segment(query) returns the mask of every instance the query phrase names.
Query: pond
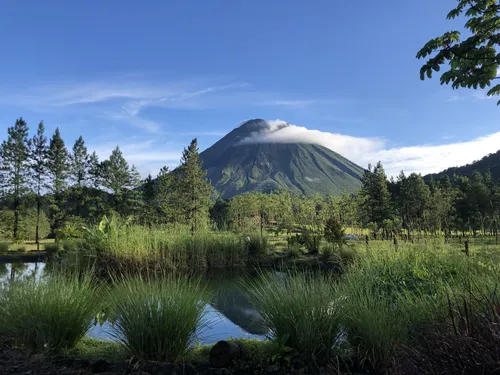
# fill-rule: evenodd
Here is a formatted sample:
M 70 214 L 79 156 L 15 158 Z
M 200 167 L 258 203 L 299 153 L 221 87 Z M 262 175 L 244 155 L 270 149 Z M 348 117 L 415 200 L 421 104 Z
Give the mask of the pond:
M 213 297 L 205 312 L 205 318 L 209 327 L 197 332 L 197 341 L 202 344 L 209 344 L 231 338 L 264 339 L 266 332 L 261 315 L 240 291 L 239 287 L 242 275 L 220 275 L 207 277 L 206 282 L 212 292 Z M 34 277 L 38 279 L 44 275 L 45 263 L 13 263 L 11 264 L 0 264 L 0 284 L 7 284 L 12 280 L 27 277 Z M 113 340 L 111 323 L 105 322 L 102 324 L 96 323 L 88 333 L 88 336 L 103 340 Z

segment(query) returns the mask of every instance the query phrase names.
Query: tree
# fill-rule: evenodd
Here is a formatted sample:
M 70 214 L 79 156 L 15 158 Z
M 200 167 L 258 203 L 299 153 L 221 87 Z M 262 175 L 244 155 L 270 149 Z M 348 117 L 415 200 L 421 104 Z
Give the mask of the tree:
M 210 197 L 213 189 L 210 183 L 206 178 L 207 172 L 202 169 L 202 162 L 199 155 L 196 137 L 183 152 L 181 163 L 176 176 L 176 190 L 177 198 L 180 210 L 184 215 L 185 223 L 189 225 L 193 233 L 208 223 L 209 210 L 211 202 Z
M 91 204 L 88 206 L 89 212 L 89 216 L 95 219 L 101 214 L 103 210 L 102 203 L 102 195 L 100 189 L 102 185 L 103 172 L 103 168 L 95 151 L 89 156 L 88 181 L 89 187 L 91 191 L 92 196 L 90 200 Z
M 158 211 L 159 217 L 161 222 L 177 222 L 173 208 L 174 208 L 173 196 L 173 185 L 174 181 L 172 173 L 170 173 L 168 167 L 165 166 L 160 169 L 155 182 L 155 197 L 156 207 Z
M 114 199 L 114 210 L 120 214 L 125 215 L 129 213 L 131 208 L 132 202 L 138 194 L 134 189 L 140 185 L 139 175 L 134 166 L 130 167 L 118 146 L 112 151 L 112 152 L 108 160 L 104 161 L 102 168 L 102 182 L 105 188 L 109 189 L 113 193 Z
M 27 183 L 28 179 L 29 165 L 28 128 L 27 123 L 21 118 L 16 120 L 14 127 L 8 127 L 8 139 L 2 143 L 0 152 L 2 164 L 1 169 L 3 176 L 3 181 L 7 196 L 12 197 L 14 214 L 13 231 L 13 236 L 15 240 L 19 240 L 19 232 L 20 214 L 22 199 L 29 189 Z
M 375 222 L 380 228 L 383 224 L 383 220 L 391 218 L 392 216 L 391 212 L 390 197 L 388 186 L 387 178 L 381 162 L 378 162 L 375 168 L 368 167 L 361 179 L 362 185 L 360 192 L 361 204 L 361 214 L 364 218 L 364 223 Z
M 57 229 L 61 223 L 64 215 L 65 191 L 67 186 L 67 182 L 69 171 L 68 153 L 58 127 L 55 132 L 50 140 L 47 156 L 47 167 L 49 178 L 47 186 L 50 190 L 52 194 L 50 207 L 52 214 L 53 229 Z
M 89 173 L 89 155 L 82 136 L 80 136 L 75 143 L 73 147 L 72 152 L 69 156 L 70 172 L 70 176 L 74 184 L 74 191 L 76 203 L 75 206 L 76 206 L 75 210 L 77 215 L 82 215 L 82 209 L 85 203 L 84 193 L 84 189 Z
M 409 230 L 416 225 L 421 229 L 423 228 L 423 222 L 425 211 L 429 204 L 430 192 L 428 187 L 425 183 L 421 176 L 413 173 L 401 180 L 402 186 L 401 185 L 400 208 L 404 223 Z
M 338 245 L 340 249 L 345 241 L 345 234 L 341 224 L 339 220 L 332 216 L 327 219 L 325 224 L 324 231 L 324 236 L 326 240 L 330 243 Z
M 464 14 L 468 19 L 464 26 L 472 35 L 462 40 L 460 31 L 449 31 L 440 36 L 429 41 L 417 54 L 418 59 L 430 57 L 420 70 L 420 76 L 423 81 L 426 76 L 431 79 L 433 71 L 439 72 L 442 66 L 448 65 L 449 69 L 441 75 L 441 84 L 452 84 L 453 89 L 464 87 L 477 89 L 479 87 L 483 89 L 491 86 L 493 80 L 498 79 L 497 74 L 500 62 L 500 56 L 497 52 L 497 47 L 500 43 L 500 24 L 499 20 L 500 0 L 459 0 L 457 6 L 449 12 L 447 19 L 453 19 Z M 500 83 L 488 90 L 487 96 L 500 95 Z
M 31 176 L 32 183 L 36 193 L 36 220 L 35 239 L 37 246 L 37 250 L 39 250 L 40 227 L 42 196 L 42 190 L 46 182 L 47 162 L 47 155 L 48 151 L 44 125 L 42 120 L 38 126 L 37 132 L 29 142 L 29 153 Z

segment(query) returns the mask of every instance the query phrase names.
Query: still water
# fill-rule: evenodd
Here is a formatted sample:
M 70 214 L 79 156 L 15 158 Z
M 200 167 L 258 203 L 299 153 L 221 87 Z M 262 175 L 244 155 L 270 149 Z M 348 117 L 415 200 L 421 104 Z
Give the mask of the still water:
M 213 297 L 205 312 L 205 317 L 208 327 L 197 332 L 197 341 L 202 344 L 209 344 L 230 338 L 243 338 L 264 339 L 266 332 L 261 316 L 244 295 L 240 292 L 239 287 L 241 276 L 225 275 L 216 277 L 209 277 L 206 281 L 213 293 Z M 45 263 L 13 263 L 11 264 L 0 264 L 0 284 L 5 284 L 13 280 L 25 277 L 34 277 L 38 279 L 44 275 Z M 104 340 L 113 340 L 113 326 L 108 321 L 102 324 L 96 323 L 89 332 L 88 336 Z

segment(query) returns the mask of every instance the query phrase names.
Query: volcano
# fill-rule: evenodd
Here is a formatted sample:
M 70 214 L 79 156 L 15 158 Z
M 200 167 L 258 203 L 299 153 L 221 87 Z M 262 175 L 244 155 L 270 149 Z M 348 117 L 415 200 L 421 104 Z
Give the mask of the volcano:
M 267 133 L 279 131 L 290 125 L 286 123 L 273 123 L 260 119 L 253 119 L 245 122 L 233 130 L 200 154 L 208 178 L 222 198 L 226 198 L 249 191 L 258 191 L 267 193 L 281 189 L 286 189 L 294 193 L 298 193 L 307 195 L 322 194 L 340 195 L 346 192 L 353 192 L 359 188 L 361 184 L 360 179 L 363 173 L 363 168 L 350 161 L 336 152 L 318 144 L 304 143 L 266 142 L 262 136 Z

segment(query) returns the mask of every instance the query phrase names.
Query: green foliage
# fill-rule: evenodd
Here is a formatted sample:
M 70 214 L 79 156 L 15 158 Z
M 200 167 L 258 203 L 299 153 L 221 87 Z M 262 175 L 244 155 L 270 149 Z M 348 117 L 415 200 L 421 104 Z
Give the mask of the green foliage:
M 247 282 L 244 287 L 249 297 L 263 317 L 273 339 L 281 346 L 292 348 L 309 360 L 322 364 L 331 358 L 332 350 L 339 337 L 340 331 L 340 318 L 338 301 L 336 299 L 336 290 L 334 281 L 324 277 L 299 273 L 288 273 L 285 278 L 280 278 L 276 275 L 270 274 L 263 274 L 259 279 Z
M 458 0 L 458 6 L 451 10 L 447 19 L 453 19 L 463 15 L 468 19 L 464 26 L 472 34 L 463 40 L 459 31 L 449 31 L 440 36 L 429 41 L 417 54 L 417 58 L 428 58 L 420 71 L 421 80 L 432 77 L 433 71 L 439 72 L 442 66 L 448 65 L 449 69 L 441 74 L 441 84 L 451 84 L 453 89 L 464 87 L 477 89 L 479 87 L 483 89 L 491 86 L 493 80 L 497 79 L 497 74 L 500 64 L 500 56 L 497 51 L 500 38 L 500 24 L 498 14 L 500 10 L 500 4 L 495 0 Z M 489 89 L 487 96 L 500 95 L 500 85 L 495 85 Z
M 290 242 L 288 245 L 288 252 L 291 258 L 299 258 L 302 254 L 302 246 L 297 242 Z
M 0 255 L 6 255 L 8 252 L 9 248 L 9 244 L 6 242 L 0 242 Z
M 4 332 L 7 338 L 35 352 L 50 351 L 59 351 L 63 349 L 74 347 L 90 328 L 94 317 L 100 307 L 100 297 L 98 288 L 89 276 L 78 277 L 74 276 L 69 278 L 55 273 L 49 278 L 38 281 L 33 278 L 25 278 L 12 282 L 7 290 L 0 294 L 0 314 L 2 318 L 0 322 L 0 332 Z
M 83 139 L 81 135 L 75 143 L 72 149 L 72 153 L 69 154 L 69 175 L 72 181 L 75 185 L 73 191 L 75 202 L 74 213 L 77 215 L 81 215 L 85 204 L 89 197 L 85 196 L 85 191 L 83 188 L 87 182 L 89 172 L 90 162 L 88 152 Z
M 142 266 L 147 268 L 160 269 L 197 269 L 244 266 L 248 260 L 248 247 L 243 239 L 233 233 L 201 232 L 193 236 L 187 227 L 156 227 L 148 228 L 140 226 L 121 223 L 119 219 L 114 218 L 110 220 L 104 219 L 97 228 L 91 228 L 87 230 L 83 239 L 79 244 L 81 250 L 102 257 L 104 265 L 131 268 Z
M 108 160 L 103 162 L 101 172 L 103 186 L 110 190 L 113 194 L 114 205 L 113 206 L 114 211 L 122 215 L 127 215 L 134 212 L 135 207 L 138 203 L 138 193 L 135 189 L 140 185 L 140 176 L 134 166 L 130 167 L 118 146 L 112 152 Z
M 264 257 L 264 256 L 268 255 L 269 250 L 269 246 L 268 242 L 267 237 L 262 237 L 257 234 L 252 234 L 250 235 L 244 236 L 246 250 L 249 256 L 255 259 L 259 259 Z
M 115 288 L 110 289 L 108 296 L 113 319 L 116 339 L 124 344 L 132 355 L 140 359 L 175 362 L 188 351 L 189 347 L 194 343 L 196 329 L 204 327 L 203 314 L 208 298 L 198 282 L 192 280 L 171 278 L 167 280 L 150 277 L 148 278 L 127 278 L 116 282 Z
M 62 223 L 60 227 L 55 232 L 57 241 L 68 239 L 83 238 L 85 231 L 86 224 L 82 217 L 76 216 L 67 216 Z
M 20 117 L 13 127 L 8 127 L 8 138 L 1 144 L 0 151 L 0 188 L 5 189 L 7 196 L 12 198 L 14 215 L 14 219 L 12 231 L 14 239 L 19 239 L 19 231 L 20 213 L 23 197 L 28 192 L 29 188 L 27 184 L 28 180 L 29 164 L 28 155 L 29 157 L 28 140 L 28 127 L 25 121 Z
M 29 240 L 31 241 L 36 239 L 37 212 L 32 209 L 30 210 L 25 210 L 20 217 L 18 229 L 18 240 Z M 0 238 L 13 240 L 13 225 L 15 218 L 15 211 L 6 210 L 4 211 L 0 211 Z M 38 219 L 39 229 L 39 238 L 46 238 L 50 232 L 50 224 L 44 212 L 42 210 Z
M 45 249 L 45 251 L 49 254 L 54 254 L 58 252 L 59 250 L 59 244 L 55 243 L 48 243 L 44 245 Z
M 197 140 L 195 137 L 188 147 L 184 149 L 180 166 L 176 172 L 174 181 L 175 193 L 175 197 L 174 201 L 175 209 L 178 213 L 177 215 L 182 217 L 182 223 L 188 225 L 193 233 L 202 229 L 206 229 L 208 224 L 208 215 L 211 204 L 210 197 L 213 189 L 210 183 L 206 178 L 207 172 L 202 169 L 202 161 L 199 154 Z
M 47 165 L 48 179 L 47 188 L 51 191 L 50 200 L 51 201 L 50 208 L 52 219 L 52 229 L 58 229 L 65 214 L 64 209 L 65 200 L 66 200 L 65 192 L 67 185 L 67 179 L 69 171 L 68 153 L 58 127 L 50 140 L 49 147 L 47 153 Z
M 34 191 L 36 192 L 36 213 L 35 234 L 35 241 L 38 243 L 41 238 L 45 237 L 48 233 L 44 235 L 40 233 L 40 222 L 42 213 L 45 217 L 45 214 L 42 210 L 42 189 L 46 183 L 47 161 L 47 154 L 48 150 L 47 143 L 47 139 L 45 135 L 45 130 L 43 122 L 40 122 L 38 126 L 37 133 L 29 142 L 29 153 L 31 176 L 32 183 L 34 187 Z M 38 227 L 38 232 L 36 229 Z
M 383 224 L 383 220 L 391 217 L 390 202 L 390 197 L 387 179 L 382 165 L 379 161 L 372 171 L 371 165 L 365 171 L 361 180 L 362 186 L 360 192 L 360 204 L 362 208 L 363 221 L 366 223 L 373 222 L 380 226 Z
M 299 243 L 303 245 L 310 254 L 318 254 L 320 250 L 322 237 L 321 234 L 316 232 L 312 230 L 307 229 L 303 231 L 299 237 Z
M 340 222 L 334 217 L 331 217 L 326 220 L 324 231 L 324 237 L 329 243 L 338 245 L 340 248 L 345 242 L 345 232 Z

